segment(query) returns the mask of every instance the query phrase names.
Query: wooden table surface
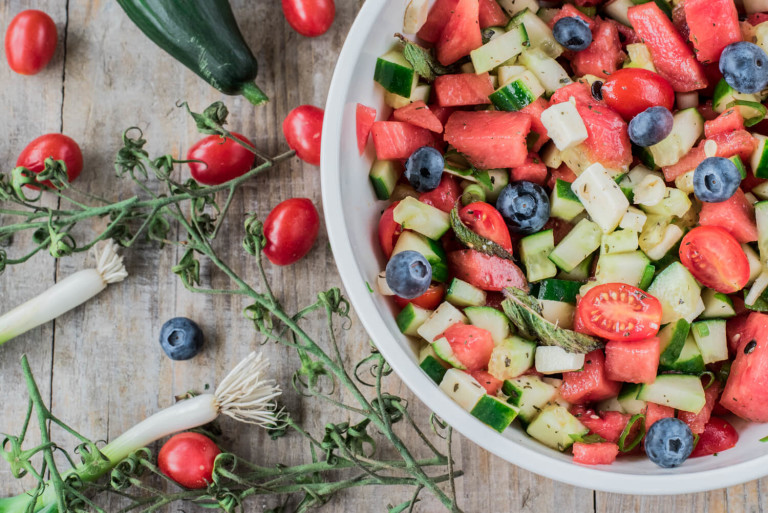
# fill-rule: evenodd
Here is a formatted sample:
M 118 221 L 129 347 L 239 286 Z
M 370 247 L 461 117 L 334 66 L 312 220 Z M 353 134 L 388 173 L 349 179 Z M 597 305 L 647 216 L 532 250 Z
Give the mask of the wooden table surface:
M 3 34 L 13 15 L 26 8 L 45 9 L 56 21 L 60 36 L 56 56 L 44 72 L 30 78 L 12 74 L 3 58 L 0 69 L 3 127 L 0 139 L 0 161 L 7 173 L 24 145 L 42 133 L 63 132 L 81 143 L 86 164 L 78 185 L 97 193 L 121 198 L 134 192 L 130 183 L 116 184 L 112 163 L 123 130 L 133 125 L 143 128 L 152 154 L 172 152 L 181 156 L 199 138 L 188 116 L 174 104 L 182 99 L 198 110 L 222 98 L 231 109 L 230 128 L 249 136 L 257 146 L 275 155 L 285 147 L 279 124 L 291 108 L 303 103 L 323 106 L 336 59 L 362 0 L 337 0 L 337 17 L 330 32 L 313 40 L 297 35 L 285 22 L 278 1 L 237 0 L 232 3 L 244 35 L 260 60 L 260 84 L 273 100 L 257 109 L 241 98 L 223 97 L 148 41 L 128 19 L 113 0 L 0 0 L 0 30 Z M 129 279 L 109 289 L 88 304 L 0 347 L 0 433 L 18 433 L 28 401 L 18 359 L 27 353 L 44 397 L 49 398 L 52 412 L 92 439 L 111 440 L 139 421 L 174 402 L 175 395 L 216 383 L 260 341 L 240 312 L 245 305 L 238 298 L 191 295 L 170 270 L 181 255 L 175 248 L 159 249 L 148 244 L 125 252 Z M 568 486 L 531 474 L 485 452 L 470 441 L 457 437 L 454 455 L 466 475 L 458 481 L 459 502 L 466 512 L 585 512 L 666 511 L 673 512 L 761 512 L 766 508 L 765 479 L 718 491 L 682 497 L 621 496 Z M 321 207 L 319 169 L 294 160 L 245 185 L 236 196 L 229 223 L 217 246 L 242 274 L 255 282 L 255 271 L 240 248 L 239 220 L 245 212 L 258 212 L 263 218 L 279 201 L 292 197 L 308 197 Z M 273 285 L 290 309 L 340 282 L 324 230 L 310 256 L 290 268 L 268 267 Z M 85 266 L 84 255 L 57 261 L 40 253 L 27 263 L 7 270 L 0 278 L 0 311 L 6 311 Z M 259 429 L 224 421 L 229 449 L 260 462 L 293 464 L 305 461 L 306 445 L 297 436 L 273 442 Z M 158 332 L 165 319 L 183 315 L 199 321 L 208 339 L 204 352 L 192 361 L 173 363 L 158 348 Z M 294 416 L 312 428 L 341 419 L 290 391 L 290 377 L 299 364 L 293 351 L 269 344 L 263 350 L 271 358 L 276 379 L 288 390 L 283 399 Z M 340 494 L 324 511 L 374 512 L 407 499 L 407 489 L 375 488 Z M 342 340 L 343 352 L 353 363 L 366 353 L 368 338 L 357 319 Z M 0 495 L 18 494 L 30 483 L 13 480 L 6 464 L 0 462 Z M 426 418 L 430 412 L 395 378 L 394 391 L 410 400 L 418 417 Z M 278 505 L 278 497 L 251 501 L 248 511 L 259 511 Z M 425 495 L 417 511 L 442 511 L 438 503 Z M 30 245 L 29 236 L 14 238 L 16 249 Z M 183 506 L 172 506 L 166 511 L 180 511 Z M 204 280 L 212 272 L 204 266 Z

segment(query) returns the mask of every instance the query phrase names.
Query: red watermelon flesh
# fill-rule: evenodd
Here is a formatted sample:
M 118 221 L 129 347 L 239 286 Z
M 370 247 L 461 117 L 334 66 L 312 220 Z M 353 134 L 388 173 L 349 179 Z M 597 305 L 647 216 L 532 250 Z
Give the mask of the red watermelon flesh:
M 646 433 L 655 422 L 664 418 L 674 417 L 675 413 L 674 408 L 650 402 L 648 402 L 646 406 L 645 419 L 645 423 Z
M 531 119 L 529 115 L 517 112 L 485 111 L 457 111 L 451 115 L 445 127 L 445 141 L 467 157 L 471 164 L 480 169 L 514 168 L 523 164 L 528 154 L 526 139 L 531 127 Z
M 454 276 L 481 289 L 489 291 L 500 291 L 507 287 L 516 287 L 528 291 L 528 283 L 522 271 L 512 261 L 485 254 L 475 250 L 468 250 L 451 251 L 447 256 L 450 268 Z
M 560 388 L 560 393 L 564 400 L 572 404 L 582 404 L 588 402 L 595 402 L 617 396 L 622 383 L 608 379 L 605 370 L 605 357 L 601 348 L 587 353 L 583 370 L 563 373 L 563 382 Z
M 636 341 L 611 341 L 607 343 L 605 348 L 606 362 L 606 373 L 609 379 L 631 383 L 653 383 L 656 377 L 660 354 L 660 340 L 656 337 Z
M 443 126 L 439 119 L 434 115 L 423 101 L 419 100 L 394 111 L 394 120 L 406 122 L 419 127 L 424 128 L 436 133 L 442 133 Z
M 702 63 L 717 62 L 722 52 L 729 44 L 742 41 L 742 36 L 740 28 L 737 9 L 733 0 L 684 0 L 683 5 L 687 24 L 690 32 L 689 39 L 694 46 L 696 58 Z
M 509 19 L 505 12 L 499 5 L 496 0 L 479 0 L 479 20 L 480 28 L 483 29 L 490 27 L 497 26 L 505 27 Z
M 701 434 L 710 418 L 714 407 L 720 398 L 721 388 L 719 383 L 715 381 L 705 391 L 706 402 L 704 407 L 697 413 L 687 412 L 682 410 L 678 412 L 678 418 L 686 423 L 694 434 Z
M 510 177 L 511 181 L 518 181 L 522 180 L 532 182 L 543 186 L 546 182 L 548 174 L 547 166 L 541 161 L 541 159 L 537 153 L 529 153 L 524 163 L 521 165 L 510 170 Z
M 461 58 L 468 55 L 473 50 L 482 46 L 482 37 L 479 22 L 479 0 L 459 0 L 449 20 L 441 34 L 436 47 L 438 61 L 445 66 L 452 64 Z
M 494 92 L 492 80 L 488 73 L 479 74 L 469 73 L 462 74 L 444 75 L 437 77 L 434 83 L 435 95 L 440 106 L 449 107 L 467 106 L 489 104 L 491 103 L 489 96 Z
M 584 50 L 574 53 L 571 64 L 575 74 L 581 76 L 589 74 L 602 78 L 606 78 L 618 69 L 624 59 L 621 49 L 618 29 L 616 24 L 600 20 L 593 32 L 593 42 Z
M 705 122 L 705 138 L 711 138 L 720 133 L 729 133 L 738 130 L 744 130 L 744 119 L 739 109 L 734 107 L 724 111 L 723 113 L 719 114 L 717 118 Z
M 406 159 L 417 149 L 423 146 L 434 146 L 434 139 L 432 133 L 428 130 L 407 123 L 395 121 L 378 121 L 373 124 L 371 131 L 378 159 L 383 160 Z
M 430 10 L 426 21 L 417 34 L 418 37 L 427 42 L 432 43 L 436 43 L 439 39 L 453 12 L 458 4 L 459 0 L 437 0 Z
M 358 148 L 360 155 L 364 153 L 371 130 L 377 114 L 377 112 L 375 108 L 368 107 L 362 104 L 358 103 L 356 109 L 356 128 Z
M 609 442 L 589 443 L 575 442 L 572 447 L 573 453 L 573 462 L 585 465 L 607 465 L 613 463 L 617 457 L 619 452 L 618 444 Z
M 562 7 L 558 13 L 548 22 L 549 27 L 551 30 L 555 23 L 561 19 L 567 17 L 576 17 L 580 18 L 587 23 L 590 29 L 594 29 L 595 25 L 595 21 L 591 18 L 577 9 L 574 5 L 566 3 Z
M 736 131 L 716 133 L 710 138 L 700 143 L 684 156 L 677 163 L 670 166 L 666 166 L 662 168 L 666 181 L 672 181 L 679 176 L 695 169 L 706 157 L 704 148 L 707 141 L 712 139 L 717 145 L 716 156 L 725 158 L 729 158 L 735 155 L 739 155 L 743 160 L 748 161 L 751 154 L 757 146 L 757 140 L 748 132 L 744 130 L 734 130 Z
M 745 196 L 741 189 L 737 189 L 733 196 L 724 202 L 714 203 L 703 202 L 699 217 L 699 223 L 704 226 L 720 226 L 728 231 L 741 243 L 757 241 L 758 236 L 754 213 L 754 209 Z
M 531 150 L 537 152 L 550 140 L 546 129 L 541 121 L 542 112 L 549 107 L 549 103 L 543 97 L 539 97 L 533 102 L 525 106 L 520 112 L 531 115 L 531 132 L 537 134 L 538 138 L 536 140 L 531 146 Z
M 739 343 L 726 385 L 720 400 L 720 404 L 743 419 L 754 422 L 768 422 L 768 315 L 760 313 L 751 313 L 748 318 L 744 333 Z M 745 346 L 755 341 L 755 346 L 752 351 L 745 353 Z

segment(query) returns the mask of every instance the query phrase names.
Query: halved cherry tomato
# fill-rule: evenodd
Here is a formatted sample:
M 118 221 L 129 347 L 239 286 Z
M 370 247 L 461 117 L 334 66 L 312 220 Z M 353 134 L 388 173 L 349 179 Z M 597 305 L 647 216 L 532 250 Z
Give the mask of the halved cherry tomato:
M 298 157 L 309 164 L 320 165 L 321 141 L 324 113 L 323 109 L 310 105 L 302 105 L 293 109 L 285 119 L 282 126 L 284 136 L 290 148 L 296 151 Z
M 293 29 L 302 35 L 309 37 L 315 37 L 323 34 L 329 29 L 333 22 L 335 15 L 335 5 L 334 0 L 282 0 L 282 8 L 286 19 Z
M 71 138 L 65 135 L 53 133 L 44 135 L 35 139 L 26 146 L 17 159 L 16 166 L 22 166 L 35 173 L 41 173 L 45 167 L 45 159 L 50 158 L 63 161 L 66 166 L 68 181 L 73 182 L 80 174 L 83 168 L 83 156 L 79 145 Z M 44 186 L 53 187 L 50 181 L 45 181 Z M 37 188 L 30 185 L 29 188 Z
M 448 341 L 455 356 L 470 372 L 480 370 L 486 368 L 490 360 L 494 345 L 491 333 L 486 330 L 467 324 L 458 323 L 449 327 L 443 335 Z
M 703 432 L 699 435 L 699 439 L 690 457 L 699 457 L 718 453 L 731 448 L 735 446 L 739 438 L 738 432 L 725 420 L 718 417 L 711 417 L 705 426 Z
M 616 71 L 605 81 L 602 87 L 603 98 L 607 105 L 618 113 L 627 121 L 631 120 L 634 116 L 653 106 L 663 106 L 670 110 L 674 107 L 675 92 L 667 80 L 652 71 L 640 68 L 625 68 Z
M 662 308 L 658 299 L 637 288 L 627 284 L 617 283 L 609 283 L 593 287 L 587 292 L 578 304 L 577 311 L 581 321 L 586 329 L 598 336 L 611 340 L 639 340 L 652 337 L 658 333 L 662 316 Z
M 487 203 L 483 202 L 474 202 L 464 207 L 458 212 L 461 219 L 468 228 L 474 232 L 498 244 L 505 249 L 511 254 L 513 251 L 509 230 L 502 216 L 494 207 Z
M 387 259 L 391 257 L 395 245 L 399 237 L 403 230 L 401 225 L 394 221 L 393 211 L 400 201 L 393 203 L 383 212 L 378 225 L 378 233 L 380 245 Z
M 308 198 L 292 198 L 279 203 L 269 214 L 265 221 L 263 230 L 266 241 L 263 254 L 275 265 L 289 265 L 295 263 L 306 255 L 314 244 L 318 234 L 320 220 L 319 215 L 313 203 Z
M 37 10 L 25 10 L 16 15 L 8 26 L 5 38 L 5 53 L 9 66 L 14 72 L 24 75 L 34 75 L 44 69 L 54 55 L 57 43 L 57 31 L 55 23 L 47 13 Z
M 173 436 L 162 447 L 158 455 L 158 465 L 162 473 L 182 486 L 192 489 L 202 489 L 212 482 L 212 476 L 215 458 L 222 452 L 211 439 L 202 434 L 191 432 L 185 432 Z
M 239 177 L 246 173 L 252 168 L 255 158 L 254 153 L 231 139 L 222 137 L 218 135 L 210 135 L 200 140 L 191 147 L 187 155 L 187 160 L 193 160 L 201 162 L 190 162 L 189 165 L 192 177 L 198 182 L 205 185 L 219 185 Z M 253 146 L 252 142 L 243 135 L 233 132 L 233 136 L 247 144 Z
M 393 298 L 394 302 L 402 309 L 410 303 L 428 310 L 433 310 L 437 308 L 442 301 L 445 295 L 445 286 L 442 284 L 436 284 L 432 283 L 425 293 L 413 299 L 409 300 L 395 295 Z
M 699 226 L 687 233 L 680 243 L 679 254 L 681 262 L 702 285 L 722 293 L 729 294 L 743 289 L 749 280 L 750 272 L 749 263 L 746 255 L 737 240 L 726 229 L 716 226 Z

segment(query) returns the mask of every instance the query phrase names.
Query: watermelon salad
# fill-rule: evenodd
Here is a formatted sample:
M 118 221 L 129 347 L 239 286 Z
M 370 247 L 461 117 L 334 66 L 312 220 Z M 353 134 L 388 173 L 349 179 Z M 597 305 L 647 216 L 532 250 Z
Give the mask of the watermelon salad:
M 401 333 L 421 341 L 420 368 L 461 407 L 500 433 L 516 422 L 533 438 L 558 451 L 572 451 L 576 463 L 605 465 L 626 454 L 644 454 L 661 467 L 675 467 L 689 458 L 716 454 L 738 443 L 733 419 L 768 423 L 768 302 L 768 121 L 764 121 L 768 89 L 768 15 L 758 0 L 680 0 L 676 1 L 590 0 L 540 5 L 537 0 L 410 0 L 405 12 L 403 34 L 396 34 L 390 51 L 378 58 L 373 78 L 385 98 L 385 111 L 357 105 L 357 136 L 361 156 L 371 142 L 376 156 L 369 173 L 373 192 L 383 206 L 377 234 L 386 265 L 376 280 L 379 293 L 393 299 Z

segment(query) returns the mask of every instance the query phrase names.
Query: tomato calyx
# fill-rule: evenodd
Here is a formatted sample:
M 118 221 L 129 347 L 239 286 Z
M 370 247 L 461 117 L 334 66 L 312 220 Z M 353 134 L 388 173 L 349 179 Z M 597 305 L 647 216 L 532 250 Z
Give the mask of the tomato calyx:
M 640 340 L 654 336 L 659 332 L 662 315 L 662 308 L 658 299 L 635 287 L 617 282 L 595 286 L 587 292 L 579 303 L 577 312 L 584 327 L 596 335 L 609 340 Z

